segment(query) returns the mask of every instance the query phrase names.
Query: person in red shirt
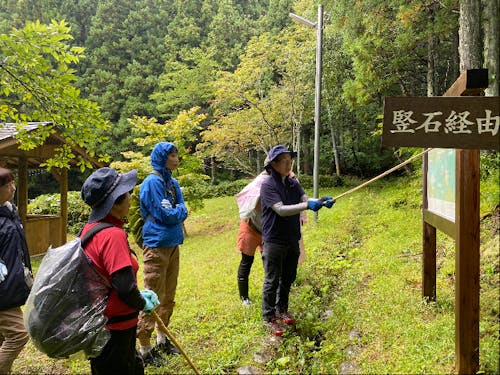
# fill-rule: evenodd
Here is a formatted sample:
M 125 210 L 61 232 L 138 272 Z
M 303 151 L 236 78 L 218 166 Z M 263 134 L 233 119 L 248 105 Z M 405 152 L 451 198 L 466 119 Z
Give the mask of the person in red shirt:
M 81 233 L 83 235 L 99 222 L 111 223 L 113 226 L 100 231 L 89 241 L 85 248 L 86 253 L 96 267 L 97 271 L 107 279 L 111 287 L 104 314 L 108 319 L 106 327 L 110 332 L 111 336 L 99 356 L 90 359 L 91 371 L 93 375 L 110 374 L 144 374 L 144 365 L 142 359 L 136 351 L 136 333 L 139 311 L 152 312 L 159 304 L 157 295 L 151 290 L 138 290 L 136 277 L 139 266 L 135 254 L 130 248 L 123 226 L 130 206 L 130 192 L 137 183 L 137 171 L 133 170 L 123 174 L 119 174 L 112 168 L 104 167 L 94 172 L 87 178 L 82 187 L 81 194 L 82 198 L 92 209 L 90 216 Z

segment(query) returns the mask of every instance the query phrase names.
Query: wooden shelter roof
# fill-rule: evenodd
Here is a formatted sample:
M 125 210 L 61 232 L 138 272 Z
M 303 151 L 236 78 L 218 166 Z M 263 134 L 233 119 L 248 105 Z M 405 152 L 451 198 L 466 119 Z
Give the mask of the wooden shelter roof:
M 32 150 L 19 150 L 16 136 L 18 132 L 14 123 L 5 123 L 0 122 L 0 165 L 9 168 L 16 168 L 18 165 L 18 158 L 21 156 L 26 158 L 27 166 L 33 169 L 40 168 L 41 163 L 54 156 L 54 150 L 59 146 L 67 142 L 58 132 L 53 134 L 40 146 Z M 72 145 L 72 150 L 91 162 L 93 166 L 101 167 L 104 165 L 88 155 L 85 150 L 77 146 Z M 28 132 L 50 124 L 50 122 L 30 122 L 24 127 Z M 76 164 L 71 165 L 75 166 Z
M 19 214 L 24 225 L 27 243 L 31 255 L 44 253 L 49 246 L 56 247 L 66 242 L 68 213 L 67 195 L 68 191 L 68 169 L 52 168 L 51 173 L 60 185 L 60 215 L 31 215 L 27 214 L 28 190 L 28 169 L 41 169 L 40 165 L 48 159 L 54 157 L 56 148 L 66 143 L 65 139 L 57 132 L 49 136 L 43 144 L 31 150 L 23 150 L 19 149 L 16 137 L 17 132 L 16 123 L 0 123 L 0 166 L 18 171 L 17 182 L 17 203 Z M 80 155 L 97 167 L 105 166 L 88 155 L 85 150 L 75 145 L 71 145 L 72 150 L 75 154 Z M 28 132 L 51 123 L 45 122 L 30 122 L 24 126 Z M 69 163 L 71 167 L 76 165 L 76 160 Z

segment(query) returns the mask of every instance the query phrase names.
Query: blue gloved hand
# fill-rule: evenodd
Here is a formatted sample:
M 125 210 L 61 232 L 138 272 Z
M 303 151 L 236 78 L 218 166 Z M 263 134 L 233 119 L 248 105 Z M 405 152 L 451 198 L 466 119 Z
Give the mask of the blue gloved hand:
M 160 305 L 160 302 L 157 295 L 154 291 L 147 289 L 145 289 L 140 291 L 141 296 L 143 297 L 146 302 L 146 303 L 142 311 L 146 313 L 151 313 L 156 307 Z
M 2 262 L 0 262 L 0 283 L 3 282 L 8 274 L 8 271 L 6 265 Z
M 308 202 L 307 208 L 311 210 L 316 212 L 317 211 L 323 206 L 322 201 L 318 199 L 309 199 Z
M 328 207 L 326 208 L 331 208 L 336 201 L 330 196 L 322 196 L 321 199 L 323 206 Z

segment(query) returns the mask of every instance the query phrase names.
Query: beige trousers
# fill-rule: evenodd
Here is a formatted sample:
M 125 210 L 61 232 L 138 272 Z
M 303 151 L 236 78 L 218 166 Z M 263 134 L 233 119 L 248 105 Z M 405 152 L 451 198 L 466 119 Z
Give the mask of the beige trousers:
M 16 307 L 5 310 L 0 310 L 0 374 L 6 374 L 10 372 L 13 363 L 28 341 L 29 340 L 29 336 L 23 322 L 23 314 L 20 307 Z
M 179 246 L 156 248 L 152 248 L 145 246 L 143 250 L 143 257 L 144 267 L 143 271 L 144 277 L 144 288 L 152 290 L 157 294 L 161 305 L 154 311 L 160 316 L 166 327 L 168 327 L 173 311 L 175 303 L 175 296 L 179 271 Z M 137 333 L 141 346 L 149 346 L 152 333 L 155 328 L 155 321 L 151 314 L 146 314 L 141 312 L 139 318 Z

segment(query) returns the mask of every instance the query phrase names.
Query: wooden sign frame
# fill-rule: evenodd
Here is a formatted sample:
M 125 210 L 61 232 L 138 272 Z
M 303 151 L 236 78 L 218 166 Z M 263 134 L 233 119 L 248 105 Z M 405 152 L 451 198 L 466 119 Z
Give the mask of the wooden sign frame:
M 391 130 L 394 123 L 394 112 L 389 112 L 390 121 L 384 113 L 384 131 L 386 137 L 383 143 L 404 146 L 414 146 L 452 148 L 461 147 L 455 150 L 455 211 L 454 222 L 428 210 L 428 193 L 427 189 L 428 155 L 424 153 L 423 178 L 422 243 L 423 250 L 422 261 L 422 293 L 424 299 L 432 301 L 436 300 L 436 232 L 437 228 L 455 239 L 455 343 L 456 371 L 460 374 L 470 374 L 477 373 L 479 369 L 479 313 L 480 247 L 479 204 L 480 200 L 479 187 L 480 170 L 479 165 L 479 150 L 484 147 L 489 150 L 493 146 L 498 150 L 499 145 L 493 145 L 489 140 L 485 143 L 481 137 L 475 138 L 473 142 L 466 142 L 456 138 L 442 137 L 442 134 L 437 134 L 413 137 L 416 132 L 407 132 L 412 137 L 404 137 L 392 142 L 391 137 Z M 419 103 L 424 106 L 425 113 L 433 113 L 444 103 L 474 103 L 485 111 L 484 103 L 498 106 L 499 98 L 494 96 L 492 100 L 484 97 L 484 89 L 488 87 L 488 71 L 484 69 L 472 69 L 463 72 L 442 98 L 426 98 Z M 409 126 L 397 128 L 398 131 L 412 129 L 410 125 L 418 124 L 417 118 L 414 123 L 410 121 Z M 407 116 L 413 115 L 413 107 L 408 107 Z M 476 98 L 463 100 L 462 96 L 480 96 Z M 409 105 L 415 99 L 410 98 L 404 102 Z M 470 108 L 465 108 L 469 114 L 475 112 Z M 390 111 L 399 110 L 388 107 Z M 497 133 L 491 135 L 497 137 Z M 443 138 L 443 142 L 437 138 Z M 434 108 L 435 103 L 438 107 Z
M 480 174 L 479 149 L 456 149 L 455 212 L 455 222 L 450 222 L 423 209 L 423 267 L 422 271 L 423 297 L 430 300 L 436 300 L 436 227 L 455 239 L 455 341 L 456 371 L 460 374 L 476 373 L 479 369 L 479 303 L 480 289 L 479 285 L 480 275 L 480 234 L 479 209 L 480 197 L 479 182 Z M 458 96 L 483 95 L 483 91 L 488 85 L 488 75 L 486 69 L 465 70 L 443 96 Z M 424 158 L 424 170 L 427 170 L 427 158 Z

